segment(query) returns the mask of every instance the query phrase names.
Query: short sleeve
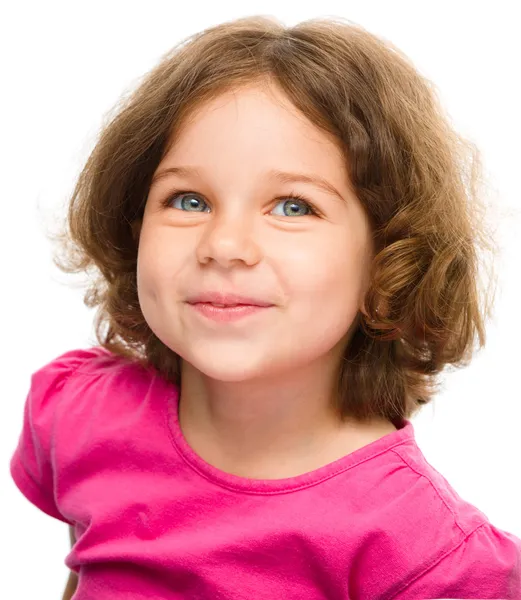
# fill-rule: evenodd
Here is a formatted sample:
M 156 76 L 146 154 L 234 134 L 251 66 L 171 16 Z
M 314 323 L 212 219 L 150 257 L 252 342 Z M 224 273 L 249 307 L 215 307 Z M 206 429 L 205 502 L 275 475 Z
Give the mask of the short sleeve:
M 56 471 L 53 458 L 53 434 L 57 426 L 56 411 L 59 403 L 63 402 L 67 381 L 84 363 L 100 352 L 98 348 L 71 350 L 57 357 L 32 374 L 28 393 L 25 401 L 22 428 L 16 448 L 10 462 L 10 471 L 13 481 L 25 497 L 33 504 L 48 515 L 65 522 L 71 524 L 59 511 L 55 498 Z
M 486 522 L 473 531 L 467 538 L 448 554 L 392 597 L 392 600 L 409 600 L 441 598 L 465 598 L 521 600 L 521 540 L 514 535 L 501 530 Z

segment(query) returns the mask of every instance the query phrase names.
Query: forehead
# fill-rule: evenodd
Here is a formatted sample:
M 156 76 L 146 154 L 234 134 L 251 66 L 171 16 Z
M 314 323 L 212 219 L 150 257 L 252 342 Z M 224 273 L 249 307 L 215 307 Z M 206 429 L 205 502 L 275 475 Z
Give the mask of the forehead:
M 323 176 L 343 175 L 345 159 L 338 142 L 328 133 L 320 129 L 295 107 L 287 96 L 275 86 L 255 84 L 227 91 L 195 108 L 178 128 L 169 145 L 163 162 L 199 162 L 209 160 L 213 163 L 219 163 L 221 159 L 247 161 L 268 161 L 272 169 L 293 170 L 305 168 L 324 171 Z

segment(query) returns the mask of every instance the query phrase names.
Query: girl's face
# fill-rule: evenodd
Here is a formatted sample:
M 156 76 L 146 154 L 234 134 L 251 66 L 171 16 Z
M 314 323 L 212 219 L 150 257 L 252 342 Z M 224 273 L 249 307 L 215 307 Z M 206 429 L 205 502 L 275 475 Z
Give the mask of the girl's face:
M 372 251 L 371 230 L 361 206 L 350 187 L 342 153 L 332 140 L 297 111 L 279 89 L 253 86 L 233 91 L 214 99 L 192 115 L 156 170 L 146 203 L 140 234 L 137 271 L 138 293 L 143 314 L 154 333 L 170 348 L 208 377 L 229 382 L 279 375 L 323 361 L 337 365 L 365 294 Z M 240 318 L 226 320 L 222 308 L 217 318 L 208 315 L 212 307 L 190 303 L 207 292 L 245 296 L 271 306 L 254 309 Z M 320 178 L 326 186 L 299 179 Z M 306 201 L 291 199 L 290 193 L 301 195 Z M 297 174 L 294 180 L 275 172 Z

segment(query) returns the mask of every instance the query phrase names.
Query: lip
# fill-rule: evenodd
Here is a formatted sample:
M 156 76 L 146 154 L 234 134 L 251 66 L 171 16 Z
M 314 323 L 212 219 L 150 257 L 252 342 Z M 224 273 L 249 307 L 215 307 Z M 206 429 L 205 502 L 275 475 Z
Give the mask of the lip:
M 264 312 L 269 308 L 274 306 L 274 304 L 260 299 L 238 294 L 215 292 L 203 292 L 187 299 L 187 304 L 192 308 L 200 315 L 213 321 L 222 322 L 230 322 L 235 321 Z
M 203 292 L 188 298 L 187 302 L 193 305 L 198 304 L 217 305 L 221 305 L 222 309 L 236 307 L 239 305 L 243 306 L 260 307 L 264 308 L 274 306 L 274 304 L 261 299 L 233 293 L 211 292 Z

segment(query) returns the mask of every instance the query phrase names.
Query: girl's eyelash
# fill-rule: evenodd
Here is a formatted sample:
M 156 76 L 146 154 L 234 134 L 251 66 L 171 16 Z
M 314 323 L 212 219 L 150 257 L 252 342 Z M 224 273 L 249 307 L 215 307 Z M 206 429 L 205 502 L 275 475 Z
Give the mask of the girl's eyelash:
M 296 200 L 306 205 L 309 210 L 311 215 L 315 216 L 319 216 L 318 210 L 303 196 L 295 192 L 291 192 L 275 199 L 275 200 L 280 201 L 290 199 Z M 161 203 L 163 207 L 169 207 L 172 202 L 180 196 L 187 194 L 192 194 L 197 196 L 201 195 L 197 193 L 189 190 L 175 190 L 169 194 Z

